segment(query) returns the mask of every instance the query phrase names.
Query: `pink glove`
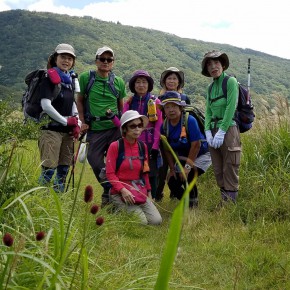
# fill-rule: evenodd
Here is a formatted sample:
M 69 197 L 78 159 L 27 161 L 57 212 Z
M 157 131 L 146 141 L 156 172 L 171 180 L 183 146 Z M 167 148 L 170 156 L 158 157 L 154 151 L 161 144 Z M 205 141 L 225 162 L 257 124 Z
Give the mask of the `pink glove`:
M 80 132 L 80 127 L 78 126 L 74 127 L 73 126 L 73 130 L 72 134 L 74 138 L 78 140 Z
M 67 126 L 75 127 L 78 126 L 78 121 L 77 117 L 68 117 L 67 120 Z

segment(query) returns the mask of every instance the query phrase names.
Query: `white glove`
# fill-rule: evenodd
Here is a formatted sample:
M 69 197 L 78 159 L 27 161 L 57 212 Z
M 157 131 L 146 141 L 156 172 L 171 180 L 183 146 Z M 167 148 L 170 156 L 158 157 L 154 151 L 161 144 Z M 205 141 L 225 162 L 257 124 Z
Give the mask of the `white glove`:
M 223 143 L 224 141 L 224 137 L 226 133 L 226 132 L 220 129 L 219 129 L 217 133 L 215 135 L 212 142 L 212 147 L 214 147 L 216 149 L 220 147 Z
M 213 136 L 212 135 L 211 130 L 206 130 L 205 132 L 206 138 L 208 145 L 212 147 Z

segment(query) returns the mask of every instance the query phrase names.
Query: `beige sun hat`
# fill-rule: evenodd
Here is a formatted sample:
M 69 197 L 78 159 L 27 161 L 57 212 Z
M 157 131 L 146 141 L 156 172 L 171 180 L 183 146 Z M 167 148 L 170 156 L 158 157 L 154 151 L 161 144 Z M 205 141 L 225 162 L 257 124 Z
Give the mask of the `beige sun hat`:
M 55 49 L 55 52 L 58 54 L 63 54 L 65 53 L 70 54 L 75 57 L 76 57 L 74 48 L 70 45 L 65 43 L 61 43 L 60 45 L 59 43 Z
M 220 58 L 225 71 L 229 66 L 229 60 L 227 54 L 224 53 L 220 51 L 214 50 L 210 52 L 207 52 L 204 56 L 204 57 L 202 61 L 201 68 L 202 66 L 202 72 L 201 72 L 204 76 L 211 77 L 207 69 L 206 64 L 209 59 L 210 59 Z
M 160 83 L 161 87 L 165 87 L 165 78 L 166 78 L 168 74 L 172 73 L 176 73 L 178 75 L 179 79 L 179 89 L 184 87 L 184 74 L 182 70 L 181 72 L 178 68 L 174 67 L 169 67 L 163 72 L 162 73 L 160 79 Z
M 148 124 L 149 120 L 147 116 L 139 114 L 138 111 L 134 110 L 127 110 L 122 116 L 120 120 L 121 125 L 120 130 L 121 128 L 121 133 L 123 133 L 123 126 L 130 121 L 141 118 L 143 123 L 143 128 L 146 128 Z

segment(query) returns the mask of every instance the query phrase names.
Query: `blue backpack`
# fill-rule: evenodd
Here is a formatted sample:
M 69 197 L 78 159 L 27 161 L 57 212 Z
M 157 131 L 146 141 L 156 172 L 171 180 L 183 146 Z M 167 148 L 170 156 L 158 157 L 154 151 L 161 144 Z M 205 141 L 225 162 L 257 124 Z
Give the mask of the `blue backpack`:
M 255 116 L 254 112 L 254 108 L 252 104 L 251 97 L 246 87 L 240 83 L 238 82 L 239 89 L 238 102 L 236 111 L 234 117 L 234 119 L 239 127 L 240 133 L 244 133 L 252 128 L 252 124 L 254 121 Z M 227 83 L 228 79 L 232 76 L 225 76 L 222 83 L 222 87 L 223 95 L 211 100 L 210 103 L 214 102 L 221 98 L 227 98 Z M 213 84 L 213 82 L 209 87 L 209 97 L 212 89 Z

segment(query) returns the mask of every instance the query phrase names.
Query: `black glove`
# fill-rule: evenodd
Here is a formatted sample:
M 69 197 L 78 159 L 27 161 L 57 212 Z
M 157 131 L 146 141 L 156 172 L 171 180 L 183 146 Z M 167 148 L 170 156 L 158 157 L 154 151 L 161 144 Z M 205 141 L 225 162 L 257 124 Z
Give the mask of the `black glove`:
M 150 152 L 150 158 L 154 160 L 157 160 L 158 155 L 159 151 L 160 150 L 154 149 L 152 148 Z
M 110 120 L 112 120 L 115 116 L 115 115 L 110 109 L 106 111 L 106 117 Z

